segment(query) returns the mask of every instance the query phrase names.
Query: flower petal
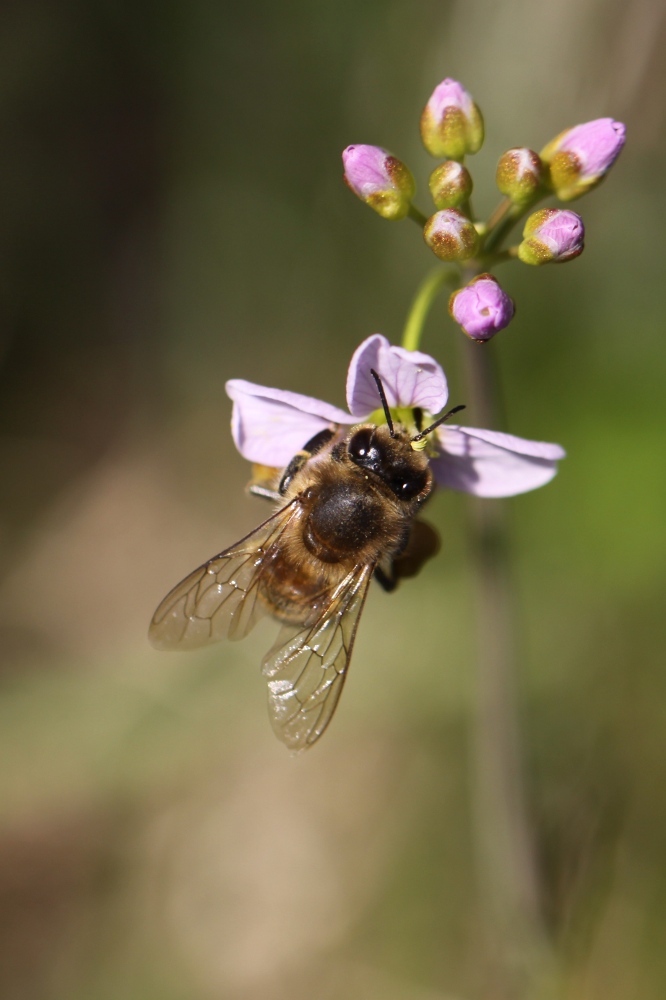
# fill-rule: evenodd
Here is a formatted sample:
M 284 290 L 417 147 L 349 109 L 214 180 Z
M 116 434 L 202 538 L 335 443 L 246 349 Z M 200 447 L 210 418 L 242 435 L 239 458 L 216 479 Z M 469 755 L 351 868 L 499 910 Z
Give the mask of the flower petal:
M 621 152 L 625 142 L 626 129 L 623 123 L 617 122 L 610 118 L 602 118 L 578 125 L 568 130 L 560 136 L 559 149 L 573 152 L 579 159 L 584 176 L 597 176 L 608 171 Z
M 556 461 L 565 457 L 565 451 L 557 444 L 527 440 L 499 432 L 447 425 L 438 428 L 437 435 L 441 453 L 430 461 L 436 481 L 441 485 L 483 497 L 497 497 L 510 496 L 529 491 L 550 482 L 557 470 Z
M 355 194 L 383 217 L 389 219 L 400 219 L 406 216 L 415 193 L 415 180 L 406 165 L 381 147 L 357 144 L 348 146 L 343 152 L 344 177 L 348 185 Z
M 285 467 L 291 459 L 313 436 L 333 423 L 352 424 L 357 421 L 347 413 L 323 401 L 288 391 L 261 386 L 239 379 L 232 379 L 225 384 L 226 392 L 234 402 L 232 416 L 232 433 L 236 446 L 243 457 L 253 462 L 276 467 Z
M 351 359 L 347 380 L 347 400 L 350 411 L 356 418 L 364 418 L 382 405 L 371 372 L 372 368 L 381 376 L 389 407 L 420 407 L 432 414 L 440 413 L 448 398 L 448 389 L 443 370 L 433 358 L 421 352 L 411 352 L 401 347 L 393 346 L 381 334 L 375 334 L 364 341 L 357 349 Z

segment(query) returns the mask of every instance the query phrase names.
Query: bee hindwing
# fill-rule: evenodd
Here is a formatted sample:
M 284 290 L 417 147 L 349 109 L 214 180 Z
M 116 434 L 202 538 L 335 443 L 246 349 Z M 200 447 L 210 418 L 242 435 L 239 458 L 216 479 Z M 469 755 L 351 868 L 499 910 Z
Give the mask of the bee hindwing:
M 351 571 L 323 602 L 322 610 L 314 622 L 304 625 L 284 625 L 276 642 L 263 661 L 262 671 L 268 679 L 269 712 L 276 735 L 292 750 L 303 750 L 310 746 L 323 734 L 333 715 L 344 684 L 358 623 L 374 567 L 363 563 Z

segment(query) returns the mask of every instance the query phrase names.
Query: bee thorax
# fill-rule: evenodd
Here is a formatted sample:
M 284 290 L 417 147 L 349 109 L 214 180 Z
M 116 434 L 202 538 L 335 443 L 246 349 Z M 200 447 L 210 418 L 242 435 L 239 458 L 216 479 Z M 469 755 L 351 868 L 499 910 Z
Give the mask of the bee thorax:
M 359 490 L 358 485 L 344 482 L 336 482 L 321 487 L 309 511 L 304 523 L 303 540 L 309 551 L 320 560 L 331 563 L 342 561 L 351 556 L 357 561 L 374 550 L 378 554 L 392 547 L 393 536 L 399 531 L 398 524 L 393 528 L 391 516 L 387 519 L 386 503 L 371 489 Z

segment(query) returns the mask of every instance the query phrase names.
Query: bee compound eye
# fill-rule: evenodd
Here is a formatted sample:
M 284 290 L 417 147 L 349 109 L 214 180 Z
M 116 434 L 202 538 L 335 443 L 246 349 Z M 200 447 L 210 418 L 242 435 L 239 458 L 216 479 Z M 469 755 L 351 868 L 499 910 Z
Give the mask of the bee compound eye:
M 396 481 L 392 485 L 394 491 L 399 498 L 405 500 L 410 500 L 417 496 L 424 488 L 426 484 L 426 480 L 424 476 L 417 475 L 409 478 L 402 478 Z
M 364 459 L 368 457 L 370 452 L 375 450 L 371 446 L 371 441 L 373 430 L 370 428 L 363 428 L 354 434 L 350 440 L 348 446 L 348 452 L 353 459 Z

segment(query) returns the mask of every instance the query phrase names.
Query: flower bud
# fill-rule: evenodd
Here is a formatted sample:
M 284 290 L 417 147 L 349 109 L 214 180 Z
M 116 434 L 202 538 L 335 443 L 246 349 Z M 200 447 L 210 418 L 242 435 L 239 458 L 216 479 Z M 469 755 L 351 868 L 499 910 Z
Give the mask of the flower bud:
M 601 181 L 619 155 L 625 143 L 625 125 L 610 118 L 602 118 L 565 130 L 554 139 L 541 151 L 541 158 L 548 166 L 549 184 L 560 199 L 566 201 L 575 199 L 590 190 Z
M 473 186 L 472 177 L 466 168 L 460 163 L 454 160 L 447 160 L 434 170 L 429 178 L 429 187 L 435 204 L 438 209 L 456 208 L 468 200 L 472 192 Z
M 436 213 L 429 218 L 424 228 L 424 239 L 435 255 L 444 261 L 458 261 L 468 259 L 475 255 L 479 242 L 479 236 L 472 222 L 460 211 L 456 209 L 446 209 Z
M 404 218 L 408 213 L 412 199 L 415 193 L 415 183 L 412 174 L 404 164 L 385 150 L 372 145 L 350 145 L 343 151 L 344 179 L 353 192 L 374 210 L 384 218 L 393 220 Z
M 488 341 L 500 330 L 507 326 L 513 317 L 515 310 L 514 302 L 503 290 L 494 276 L 486 273 L 476 277 L 466 286 L 451 295 L 449 302 L 449 312 L 470 339 L 480 342 Z
M 518 147 L 507 150 L 500 158 L 497 167 L 496 181 L 499 191 L 510 199 L 515 205 L 526 205 L 535 197 L 541 185 L 543 176 L 543 166 L 539 155 L 534 151 L 524 147 Z
M 447 78 L 435 88 L 421 116 L 420 127 L 423 142 L 427 150 L 434 156 L 461 161 L 465 154 L 478 152 L 483 142 L 484 136 L 484 125 L 481 113 L 469 94 L 461 84 L 454 80 Z
M 525 225 L 523 233 L 524 238 L 518 249 L 518 258 L 526 264 L 540 265 L 552 262 L 563 262 L 572 259 L 582 253 L 584 246 L 584 225 L 582 219 L 573 211 L 549 208 L 537 211 L 530 215 Z

